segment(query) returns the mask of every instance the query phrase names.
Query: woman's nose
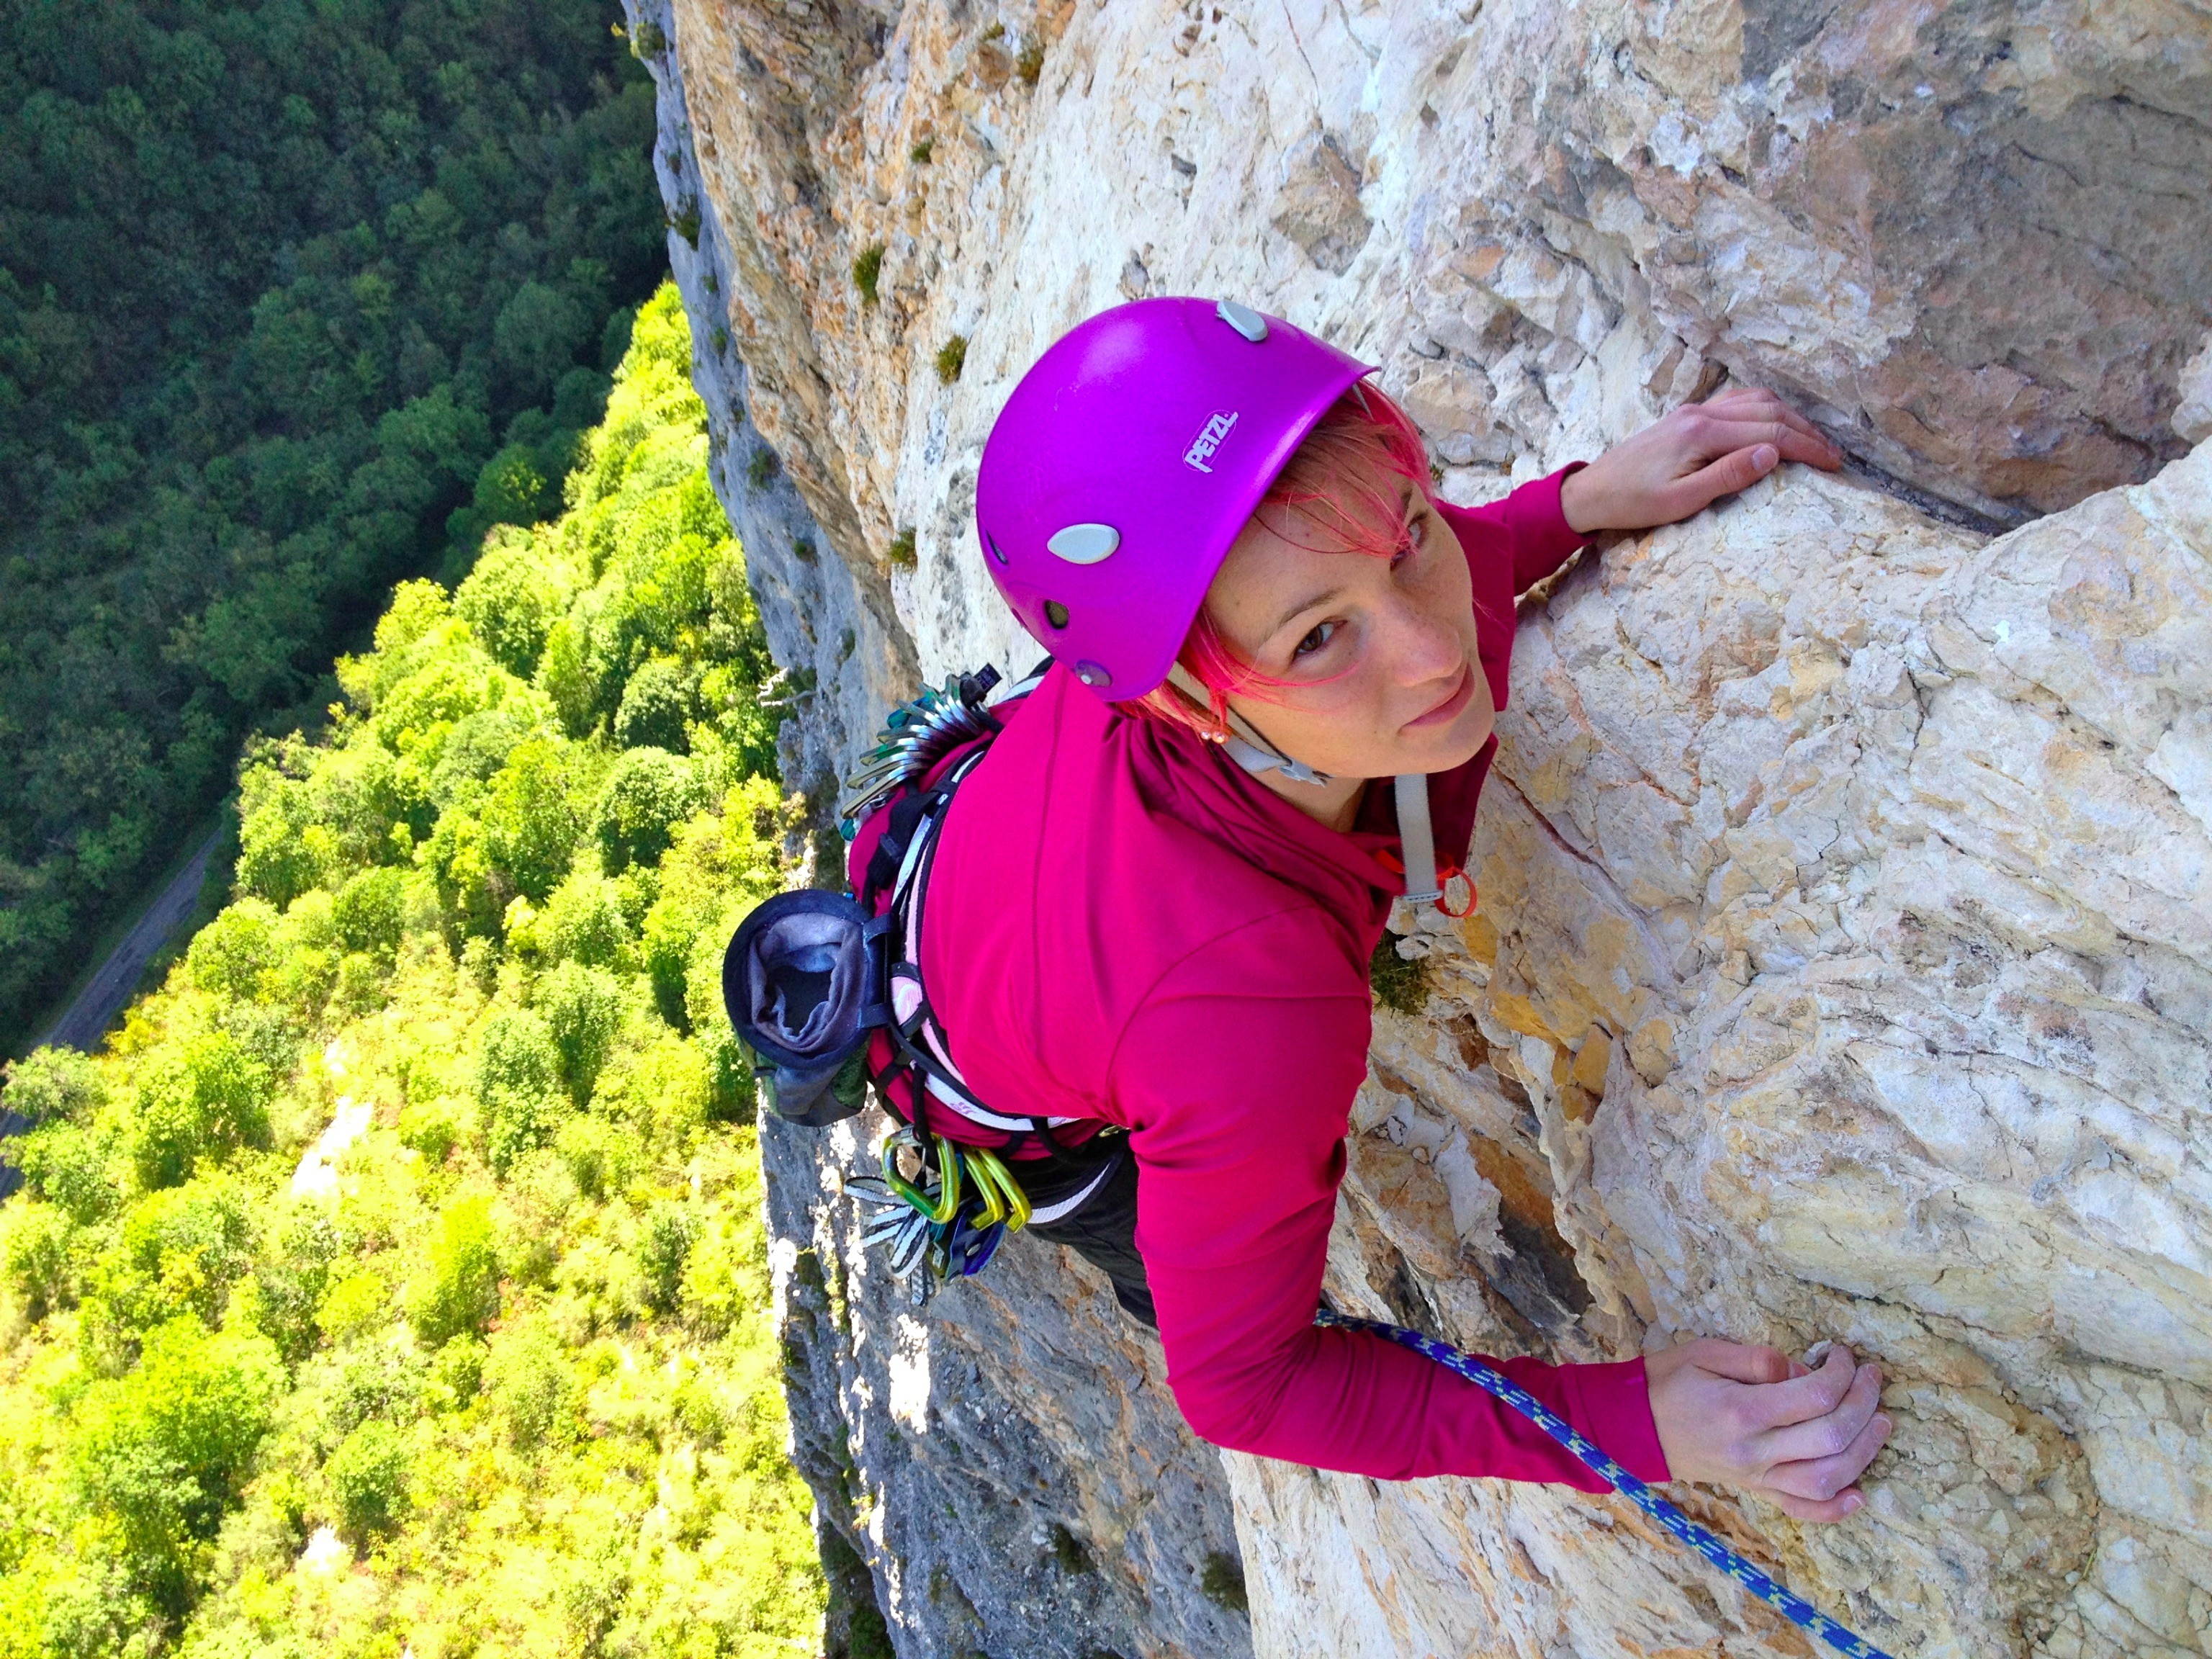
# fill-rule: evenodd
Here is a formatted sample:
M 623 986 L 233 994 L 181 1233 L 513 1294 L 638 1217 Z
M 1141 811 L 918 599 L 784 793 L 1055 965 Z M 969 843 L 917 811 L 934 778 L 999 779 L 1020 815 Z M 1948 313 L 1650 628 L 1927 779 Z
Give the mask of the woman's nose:
M 1408 597 L 1400 597 L 1388 609 L 1383 625 L 1383 659 L 1391 680 L 1406 686 L 1415 686 L 1455 676 L 1465 665 L 1466 652 L 1461 630 L 1448 618 Z

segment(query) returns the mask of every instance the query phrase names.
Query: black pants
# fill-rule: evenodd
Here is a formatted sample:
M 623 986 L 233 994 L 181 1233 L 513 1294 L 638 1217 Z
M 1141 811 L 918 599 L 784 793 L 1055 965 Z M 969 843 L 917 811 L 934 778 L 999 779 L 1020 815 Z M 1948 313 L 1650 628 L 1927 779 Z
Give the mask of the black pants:
M 1051 1223 L 1032 1223 L 1025 1231 L 1042 1239 L 1065 1245 L 1107 1274 L 1123 1311 L 1149 1328 L 1158 1329 L 1155 1309 L 1143 1261 L 1133 1240 L 1137 1214 L 1138 1169 L 1125 1137 L 1114 1134 L 1102 1148 L 1096 1140 L 1072 1153 L 1014 1166 L 1032 1203 L 1041 1208 L 1079 1189 L 1096 1176 L 1102 1159 L 1110 1156 L 1115 1164 L 1103 1182 L 1075 1212 Z

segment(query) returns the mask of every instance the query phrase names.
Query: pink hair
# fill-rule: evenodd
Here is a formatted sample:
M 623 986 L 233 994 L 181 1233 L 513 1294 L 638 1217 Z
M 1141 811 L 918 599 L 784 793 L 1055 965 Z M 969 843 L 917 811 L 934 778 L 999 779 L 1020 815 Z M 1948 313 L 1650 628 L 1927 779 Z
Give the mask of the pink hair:
M 1395 402 L 1372 386 L 1353 386 L 1321 418 L 1268 489 L 1253 515 L 1288 541 L 1317 550 L 1392 556 L 1401 548 L 1400 483 L 1410 482 L 1433 504 L 1432 482 L 1425 443 L 1409 417 Z M 1202 606 L 1176 659 L 1210 694 L 1204 708 L 1170 684 L 1117 706 L 1126 714 L 1178 724 L 1216 740 L 1227 733 L 1228 697 L 1284 684 L 1240 657 Z

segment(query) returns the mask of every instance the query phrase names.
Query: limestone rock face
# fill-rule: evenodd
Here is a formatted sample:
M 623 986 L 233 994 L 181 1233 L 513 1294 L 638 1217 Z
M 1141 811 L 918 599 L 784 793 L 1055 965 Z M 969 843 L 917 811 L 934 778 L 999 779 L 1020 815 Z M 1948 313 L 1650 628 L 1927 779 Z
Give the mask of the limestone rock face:
M 1419 1014 L 1380 1012 L 1330 1258 L 1333 1296 L 1489 1352 L 1599 1359 L 1696 1333 L 1802 1347 L 1834 1337 L 1881 1361 L 1897 1431 L 1851 1523 L 1802 1528 L 1761 1504 L 1678 1487 L 1699 1517 L 1893 1653 L 2066 1658 L 2212 1651 L 2212 460 L 2205 361 L 2212 298 L 2212 14 L 2196 0 L 1921 4 L 1905 0 L 1175 4 L 1164 0 L 633 0 L 632 37 L 662 88 L 662 174 L 730 501 L 795 696 L 794 783 L 848 756 L 915 674 L 1034 657 L 991 592 L 971 540 L 975 457 L 1013 379 L 1061 329 L 1123 296 L 1227 294 L 1364 351 L 1425 428 L 1453 499 L 1487 499 L 1734 379 L 1789 392 L 1855 457 L 1841 480 L 1788 471 L 1693 522 L 1600 548 L 1525 607 L 1498 766 L 1471 853 L 1480 911 L 1396 919 L 1430 993 Z M 830 1534 L 858 1551 L 902 1655 L 1808 1653 L 1806 1644 L 1617 1503 L 1453 1480 L 1390 1486 L 1210 1452 L 1182 1428 L 1158 1360 L 1087 1271 L 1033 1240 L 918 1311 L 860 1254 L 836 1176 L 862 1155 L 854 1133 L 766 1136 L 799 1448 Z
M 1629 1352 L 1654 1333 L 1720 1332 L 1796 1351 L 1831 1336 L 1880 1358 L 1897 1431 L 1854 1523 L 1802 1528 L 1753 1507 L 1728 1521 L 1893 1652 L 2126 1651 L 2203 1644 L 2212 1492 L 2203 1387 L 2212 1359 L 2204 1102 L 2212 1096 L 2212 802 L 2204 795 L 2212 586 L 2212 446 L 2160 475 L 1981 546 L 1842 484 L 1788 477 L 1697 522 L 1625 543 L 1573 574 L 1523 625 L 1504 744 L 1470 861 L 1484 904 L 1464 928 L 1419 923 L 1436 992 L 1422 1019 L 1382 1019 L 1356 1124 L 1335 1280 L 1340 1300 L 1494 1349 L 1537 1331 L 1563 1356 Z M 1262 1652 L 1588 1651 L 1615 1635 L 1644 1651 L 1777 1632 L 1757 1608 L 1723 1600 L 1717 1621 L 1681 1555 L 1626 1509 L 1478 1482 L 1388 1488 L 1231 1459 Z M 1350 1556 L 1368 1596 L 1326 1589 Z M 1491 1263 L 1553 1267 L 1541 1286 Z
M 854 1547 L 873 1571 L 873 1593 L 903 1655 L 960 1659 L 976 1652 L 1047 1659 L 1094 1659 L 1100 1654 L 1209 1659 L 1251 1650 L 1237 1529 L 1218 1453 L 1194 1438 L 1170 1405 L 1158 1343 L 1118 1312 L 1101 1278 L 1055 1247 L 1015 1236 L 983 1273 L 916 1308 L 877 1255 L 858 1247 L 856 1206 L 837 1195 L 837 1172 L 860 1167 L 885 1123 L 875 1112 L 824 1133 L 769 1123 L 763 1135 L 775 1272 L 798 1460 L 821 1501 L 817 1524 Z

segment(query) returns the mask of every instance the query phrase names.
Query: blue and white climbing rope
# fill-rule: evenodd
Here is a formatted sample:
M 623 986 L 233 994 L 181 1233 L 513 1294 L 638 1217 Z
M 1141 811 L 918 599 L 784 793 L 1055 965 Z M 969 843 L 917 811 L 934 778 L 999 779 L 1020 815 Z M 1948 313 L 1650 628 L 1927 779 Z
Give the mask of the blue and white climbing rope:
M 1418 1352 L 1469 1381 L 1533 1421 L 1673 1536 L 1757 1598 L 1851 1659 L 1891 1659 L 1888 1655 L 1831 1619 L 1747 1560 L 1599 1449 L 1548 1407 L 1495 1369 L 1449 1345 L 1411 1328 L 1322 1310 L 1316 1317 L 1320 1325 L 1368 1332 Z

